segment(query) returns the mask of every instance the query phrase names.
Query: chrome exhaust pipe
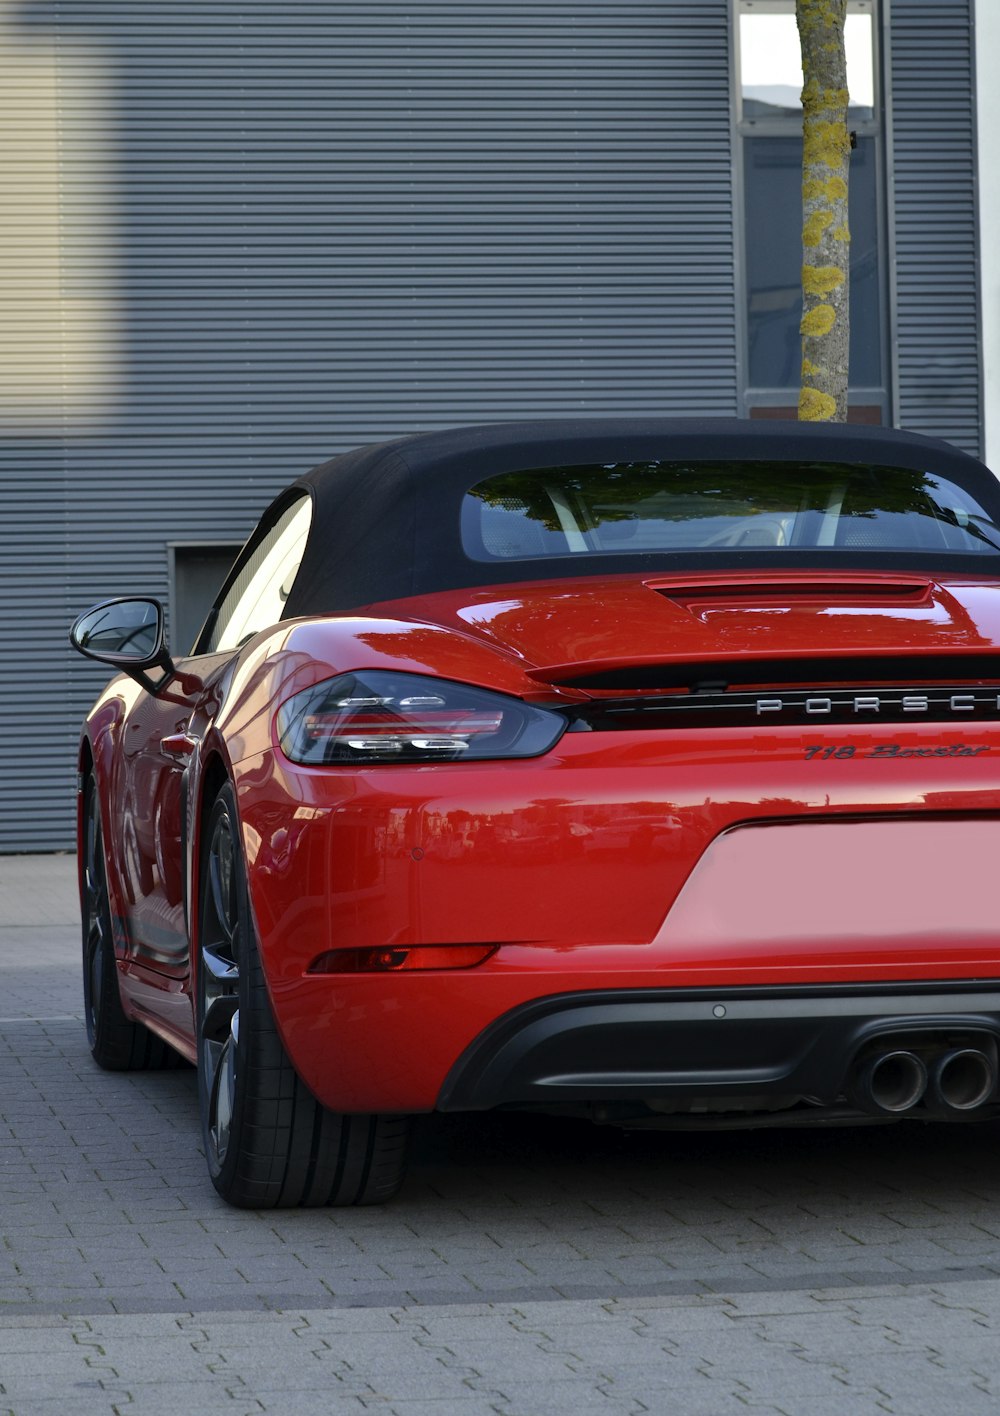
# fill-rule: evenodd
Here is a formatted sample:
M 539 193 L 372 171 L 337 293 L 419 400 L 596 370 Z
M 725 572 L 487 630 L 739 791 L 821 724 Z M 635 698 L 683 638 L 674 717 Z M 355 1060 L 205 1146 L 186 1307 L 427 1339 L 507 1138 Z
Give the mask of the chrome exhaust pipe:
M 902 1049 L 873 1054 L 861 1065 L 850 1084 L 849 1093 L 854 1104 L 871 1115 L 899 1115 L 908 1112 L 920 1102 L 924 1095 L 928 1082 L 927 1070 L 921 1059 L 914 1053 Z
M 940 1114 L 963 1113 L 972 1111 L 985 1104 L 993 1094 L 996 1086 L 996 1069 L 990 1057 L 979 1049 L 963 1048 L 949 1051 L 936 1058 L 931 1067 L 927 1087 L 927 1097 L 930 1108 Z

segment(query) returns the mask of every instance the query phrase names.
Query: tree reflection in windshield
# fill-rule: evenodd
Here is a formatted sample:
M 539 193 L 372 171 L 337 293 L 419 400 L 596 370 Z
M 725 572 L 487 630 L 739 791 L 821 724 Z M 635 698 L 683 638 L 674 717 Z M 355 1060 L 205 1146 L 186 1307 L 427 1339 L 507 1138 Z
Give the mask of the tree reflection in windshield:
M 1000 548 L 1000 528 L 965 488 L 915 469 L 825 463 L 778 463 L 739 461 L 672 462 L 652 460 L 519 471 L 497 476 L 474 487 L 467 496 L 478 509 L 479 551 L 488 558 L 748 547 L 844 547 L 989 553 Z

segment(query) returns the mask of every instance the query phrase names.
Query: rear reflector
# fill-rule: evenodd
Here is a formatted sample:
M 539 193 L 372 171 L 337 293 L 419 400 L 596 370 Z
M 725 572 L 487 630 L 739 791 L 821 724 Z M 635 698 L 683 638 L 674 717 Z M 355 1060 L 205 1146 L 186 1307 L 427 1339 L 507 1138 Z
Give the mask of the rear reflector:
M 437 969 L 468 969 L 483 962 L 500 947 L 495 944 L 465 945 L 361 948 L 329 950 L 321 954 L 312 962 L 307 972 L 314 974 L 385 972 Z

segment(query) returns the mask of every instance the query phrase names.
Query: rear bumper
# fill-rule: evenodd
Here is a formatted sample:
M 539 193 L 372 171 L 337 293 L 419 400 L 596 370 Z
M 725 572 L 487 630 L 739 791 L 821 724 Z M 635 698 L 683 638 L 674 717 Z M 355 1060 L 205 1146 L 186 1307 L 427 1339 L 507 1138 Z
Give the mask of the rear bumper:
M 487 1027 L 455 1063 L 441 1090 L 437 1108 L 446 1111 L 482 1110 L 502 1106 L 568 1106 L 581 1103 L 675 1103 L 666 1110 L 720 1109 L 721 1098 L 730 1100 L 734 1111 L 805 1097 L 829 1107 L 850 1093 L 853 1077 L 864 1060 L 878 1050 L 907 1050 L 926 1063 L 963 1047 L 984 1053 L 996 1073 L 1000 1042 L 1000 980 L 977 986 L 930 985 L 902 990 L 889 986 L 692 991 L 684 990 L 605 991 L 549 997 L 516 1008 Z M 996 1100 L 996 1086 L 986 1103 Z
M 839 1024 L 819 1007 L 829 997 L 918 996 L 918 991 L 974 990 L 963 1003 L 901 1007 L 904 1021 L 922 1009 L 995 1034 L 1000 1004 L 976 1001 L 984 980 L 1000 980 L 1000 938 L 996 928 L 995 863 L 1000 856 L 1000 756 L 941 759 L 833 761 L 813 767 L 804 731 L 776 729 L 768 734 L 567 734 L 544 759 L 347 771 L 294 768 L 277 754 L 238 764 L 237 783 L 251 893 L 265 974 L 282 1040 L 302 1079 L 334 1111 L 385 1112 L 660 1097 L 710 1088 L 828 1096 L 841 1086 L 867 1020 L 890 1028 L 898 1011 L 886 1003 Z M 329 973 L 315 967 L 327 950 L 490 944 L 495 952 L 475 968 Z M 779 1012 L 713 1014 L 706 1002 L 781 1000 Z M 516 1017 L 509 1054 L 486 1056 Z M 800 1017 L 784 1008 L 791 998 L 814 1000 Z

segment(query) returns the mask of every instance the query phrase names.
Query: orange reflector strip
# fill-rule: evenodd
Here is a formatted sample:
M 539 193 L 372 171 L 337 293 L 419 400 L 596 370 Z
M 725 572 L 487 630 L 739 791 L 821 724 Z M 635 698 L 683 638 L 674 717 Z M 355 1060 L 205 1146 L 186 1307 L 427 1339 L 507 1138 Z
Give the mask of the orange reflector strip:
M 373 972 L 377 973 L 435 969 L 467 969 L 480 964 L 496 951 L 498 944 L 462 945 L 365 948 L 329 950 L 321 954 L 311 963 L 307 972 L 317 974 Z

